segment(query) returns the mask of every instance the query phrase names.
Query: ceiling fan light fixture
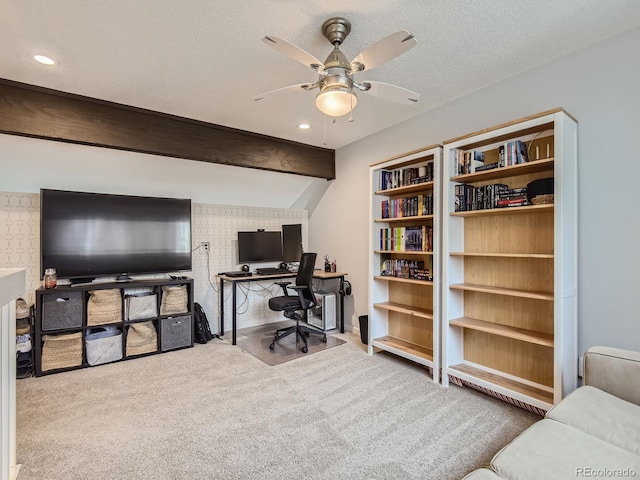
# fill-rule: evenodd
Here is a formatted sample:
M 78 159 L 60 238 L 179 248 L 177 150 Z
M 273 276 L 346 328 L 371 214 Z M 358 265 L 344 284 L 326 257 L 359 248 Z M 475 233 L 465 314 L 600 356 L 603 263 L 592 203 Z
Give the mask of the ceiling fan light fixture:
M 357 104 L 357 96 L 349 87 L 336 85 L 325 88 L 316 95 L 316 107 L 325 115 L 333 117 L 339 117 L 347 114 L 355 108 Z

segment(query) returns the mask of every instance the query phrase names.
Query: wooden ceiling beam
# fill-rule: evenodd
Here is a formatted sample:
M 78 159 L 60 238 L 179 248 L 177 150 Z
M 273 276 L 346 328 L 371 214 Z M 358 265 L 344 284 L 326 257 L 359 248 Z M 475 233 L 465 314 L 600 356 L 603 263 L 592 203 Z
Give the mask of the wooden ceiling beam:
M 335 151 L 200 121 L 45 88 L 4 79 L 0 79 L 0 133 L 152 154 L 233 166 L 250 168 L 329 179 L 335 179 Z

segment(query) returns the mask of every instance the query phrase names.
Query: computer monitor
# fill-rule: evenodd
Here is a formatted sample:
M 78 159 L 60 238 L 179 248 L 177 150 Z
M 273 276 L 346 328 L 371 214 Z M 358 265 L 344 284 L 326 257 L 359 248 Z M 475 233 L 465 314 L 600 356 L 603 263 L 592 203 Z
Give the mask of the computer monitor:
M 282 254 L 282 235 L 280 231 L 255 231 L 251 232 L 238 232 L 238 259 L 239 263 L 266 262 L 276 261 L 280 263 L 283 259 Z
M 283 261 L 286 263 L 295 263 L 300 261 L 303 252 L 302 239 L 301 224 L 292 224 L 288 225 L 282 225 L 283 253 Z

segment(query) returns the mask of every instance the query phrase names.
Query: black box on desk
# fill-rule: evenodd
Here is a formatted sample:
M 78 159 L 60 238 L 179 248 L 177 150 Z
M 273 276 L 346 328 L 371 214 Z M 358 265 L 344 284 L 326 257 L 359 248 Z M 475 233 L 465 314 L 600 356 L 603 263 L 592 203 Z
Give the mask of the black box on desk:
M 164 318 L 160 320 L 160 346 L 162 351 L 166 351 L 172 349 L 190 346 L 192 345 L 192 332 L 193 328 L 191 315 L 183 315 Z
M 82 327 L 83 292 L 53 292 L 42 295 L 42 330 L 52 330 Z

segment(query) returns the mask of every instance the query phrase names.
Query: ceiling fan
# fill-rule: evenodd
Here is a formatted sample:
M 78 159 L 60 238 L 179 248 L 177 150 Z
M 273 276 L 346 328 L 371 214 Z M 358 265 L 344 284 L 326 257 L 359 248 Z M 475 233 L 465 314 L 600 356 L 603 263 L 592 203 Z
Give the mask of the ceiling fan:
M 272 36 L 264 36 L 263 42 L 285 55 L 302 64 L 312 68 L 318 73 L 318 80 L 314 83 L 302 83 L 273 90 L 254 97 L 256 102 L 270 95 L 287 91 L 320 89 L 316 96 L 316 106 L 324 114 L 333 117 L 340 117 L 352 111 L 358 100 L 354 90 L 361 91 L 380 99 L 403 104 L 414 104 L 419 100 L 420 94 L 395 85 L 374 81 L 355 82 L 354 76 L 356 73 L 370 70 L 408 51 L 418 43 L 411 33 L 403 30 L 391 34 L 365 49 L 350 62 L 340 50 L 339 47 L 351 31 L 351 25 L 348 20 L 341 18 L 330 18 L 322 24 L 322 34 L 335 47 L 323 63 L 304 50 L 282 39 Z

